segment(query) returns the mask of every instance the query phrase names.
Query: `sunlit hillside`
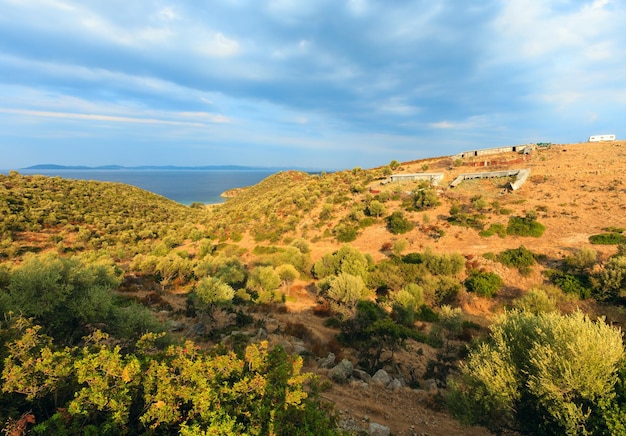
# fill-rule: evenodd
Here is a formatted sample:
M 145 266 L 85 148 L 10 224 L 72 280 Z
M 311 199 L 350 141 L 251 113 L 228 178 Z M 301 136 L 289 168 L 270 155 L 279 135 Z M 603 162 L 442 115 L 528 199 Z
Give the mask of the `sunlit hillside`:
M 375 422 L 396 434 L 500 434 L 505 431 L 533 434 L 540 427 L 548 434 L 565 434 L 572 428 L 583 428 L 591 434 L 618 434 L 626 409 L 623 345 L 617 330 L 626 324 L 626 180 L 626 142 L 563 144 L 468 157 L 448 156 L 401 163 L 391 160 L 385 167 L 316 174 L 292 171 L 278 173 L 253 186 L 232 191 L 223 205 L 186 207 L 144 190 L 120 184 L 19 175 L 0 176 L 0 305 L 5 315 L 0 328 L 3 388 L 0 397 L 0 418 L 6 432 L 14 428 L 42 433 L 209 434 L 358 434 Z M 549 364 L 548 351 L 567 356 L 575 374 L 588 374 L 602 386 L 590 386 L 582 377 L 569 379 Z M 525 339 L 536 354 L 503 356 Z M 449 187 L 461 174 L 495 172 L 494 177 L 465 180 Z M 521 169 L 531 172 L 518 189 L 510 189 Z M 597 373 L 586 364 L 600 355 L 607 356 Z M 596 339 L 582 343 L 564 334 L 565 330 Z M 524 385 L 517 373 L 533 374 L 534 384 Z M 532 335 L 538 325 L 550 335 Z

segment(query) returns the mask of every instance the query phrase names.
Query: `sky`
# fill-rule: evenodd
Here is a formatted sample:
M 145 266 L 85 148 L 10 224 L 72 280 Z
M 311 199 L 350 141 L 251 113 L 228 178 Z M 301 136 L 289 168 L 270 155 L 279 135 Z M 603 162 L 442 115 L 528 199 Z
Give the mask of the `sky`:
M 321 169 L 370 168 L 385 164 L 453 154 L 472 149 L 539 142 L 568 143 L 586 141 L 591 134 L 613 134 L 626 139 L 626 0 L 484 0 L 480 1 L 416 0 L 0 0 L 0 168 L 17 169 L 36 164 L 91 165 L 243 165 Z

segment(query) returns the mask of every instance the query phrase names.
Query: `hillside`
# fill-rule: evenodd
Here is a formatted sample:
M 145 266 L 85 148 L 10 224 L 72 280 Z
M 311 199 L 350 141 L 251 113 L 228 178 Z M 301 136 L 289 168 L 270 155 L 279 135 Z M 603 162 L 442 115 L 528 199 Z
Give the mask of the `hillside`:
M 168 331 L 171 341 L 192 338 L 206 350 L 217 344 L 237 350 L 260 337 L 304 356 L 305 370 L 318 374 L 323 382 L 321 398 L 334 403 L 344 429 L 359 430 L 374 422 L 388 426 L 394 434 L 491 434 L 481 427 L 463 427 L 449 416 L 443 404 L 448 377 L 456 373 L 471 339 L 486 335 L 492 319 L 507 307 L 521 304 L 530 290 L 539 288 L 562 314 L 580 308 L 594 317 L 605 315 L 614 326 L 626 325 L 623 309 L 626 282 L 609 289 L 602 272 L 609 271 L 626 227 L 626 141 L 555 145 L 525 154 L 510 152 L 468 158 L 442 157 L 402 163 L 392 161 L 388 166 L 315 175 L 296 171 L 279 172 L 256 185 L 233 191 L 225 203 L 204 208 L 189 208 L 144 191 L 116 183 L 87 182 L 38 176 L 0 175 L 0 304 L 5 312 L 18 304 L 12 277 L 40 256 L 80 257 L 81 261 L 103 263 L 118 271 L 108 281 L 116 298 L 107 307 L 139 304 Z M 372 375 L 381 367 L 404 384 L 393 391 L 353 378 L 343 383 L 332 382 L 332 371 L 318 364 L 330 351 Z M 112 309 L 107 317 L 72 317 L 86 333 L 98 326 L 128 345 L 138 324 L 128 319 L 129 329 L 113 328 L 122 313 Z M 451 189 L 448 184 L 462 173 L 530 169 L 529 179 L 515 192 L 506 187 L 512 178 L 468 179 Z M 472 289 L 471 277 L 495 273 L 501 280 L 493 297 Z M 436 187 L 417 180 L 388 183 L 391 174 L 442 173 L 444 178 Z M 360 291 L 356 299 L 336 295 L 340 276 Z M 590 236 L 608 233 L 611 244 L 591 244 Z M 32 316 L 46 328 L 46 320 L 34 306 Z M 358 299 L 375 302 L 375 307 L 357 308 Z M 80 343 L 75 333 L 73 338 L 54 337 L 71 345 Z M 366 309 L 376 322 L 360 320 Z M 525 255 L 529 265 L 515 264 Z M 372 325 L 386 326 L 392 330 L 375 330 Z M 146 320 L 144 329 L 154 328 Z

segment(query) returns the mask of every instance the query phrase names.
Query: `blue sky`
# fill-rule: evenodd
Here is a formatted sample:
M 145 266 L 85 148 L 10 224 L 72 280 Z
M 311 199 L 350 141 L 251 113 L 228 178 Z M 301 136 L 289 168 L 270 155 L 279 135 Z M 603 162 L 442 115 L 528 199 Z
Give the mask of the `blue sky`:
M 75 165 L 199 165 L 232 164 L 333 169 L 380 166 L 394 160 L 403 161 L 450 154 L 469 149 L 534 142 L 578 143 L 593 134 L 612 134 L 626 138 L 626 2 L 619 0 L 485 0 L 477 2 L 446 0 L 214 0 L 208 1 L 174 0 L 0 0 L 0 169 L 19 168 L 40 163 Z

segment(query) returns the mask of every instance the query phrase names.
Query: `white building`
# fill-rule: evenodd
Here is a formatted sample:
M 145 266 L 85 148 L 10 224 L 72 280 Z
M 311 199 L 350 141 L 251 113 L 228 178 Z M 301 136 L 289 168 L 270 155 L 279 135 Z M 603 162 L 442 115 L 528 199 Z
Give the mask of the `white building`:
M 616 138 L 614 134 L 607 134 L 603 135 L 598 135 L 590 136 L 588 142 L 589 142 L 612 141 L 616 139 Z

